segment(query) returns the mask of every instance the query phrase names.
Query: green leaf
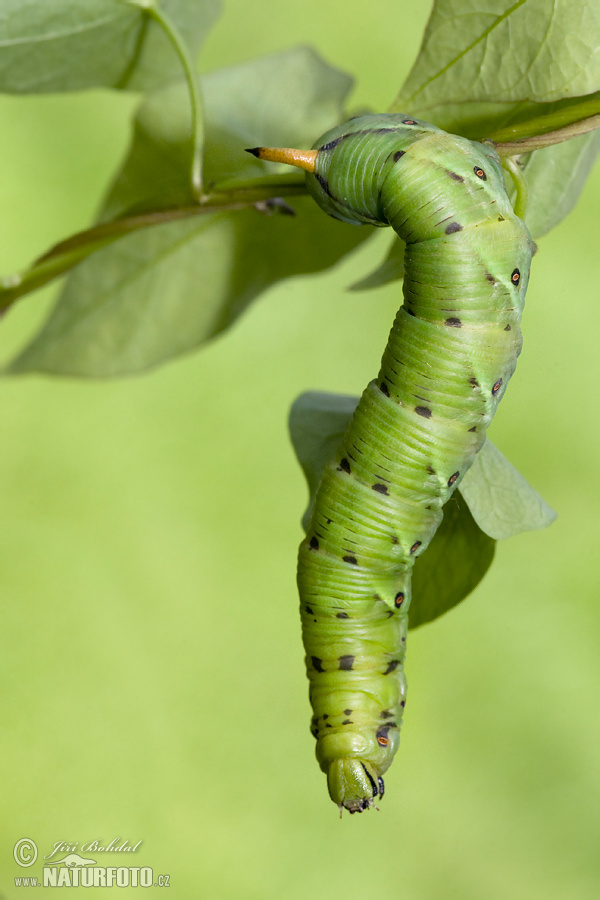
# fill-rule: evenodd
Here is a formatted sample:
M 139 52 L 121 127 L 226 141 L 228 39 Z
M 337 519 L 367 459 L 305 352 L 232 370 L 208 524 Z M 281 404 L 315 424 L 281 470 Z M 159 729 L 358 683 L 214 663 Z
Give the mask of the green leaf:
M 160 85 L 181 73 L 180 63 L 164 31 L 139 7 L 121 0 L 0 0 L 0 91 L 8 93 L 45 93 L 80 90 L 95 87 L 146 89 Z M 220 12 L 220 0 L 162 0 L 161 6 L 186 40 L 192 53 L 196 53 Z
M 277 280 L 330 267 L 372 233 L 370 228 L 349 228 L 324 215 L 308 197 L 294 200 L 297 216 L 265 216 L 252 207 L 232 212 L 217 212 L 152 227 L 128 235 L 93 254 L 74 271 L 42 331 L 11 365 L 9 372 L 41 371 L 80 376 L 112 376 L 139 372 L 191 350 L 228 327 L 262 291 Z M 277 142 L 306 145 L 342 118 L 343 103 L 352 81 L 345 75 L 327 66 L 308 49 L 301 48 L 217 73 L 203 81 L 207 119 L 206 131 L 205 182 L 226 177 L 236 172 L 259 179 L 273 169 L 242 151 L 244 147 Z M 189 103 L 184 87 L 172 87 L 142 104 L 131 154 L 109 197 L 107 209 L 112 216 L 128 208 L 156 208 L 189 203 Z
M 545 528 L 555 520 L 556 514 L 488 439 L 484 445 L 477 455 L 473 464 L 461 482 L 461 491 L 477 524 L 487 534 L 498 541 L 524 531 Z
M 309 504 L 302 517 L 302 527 L 306 531 L 312 514 L 316 491 L 326 465 L 334 456 L 358 402 L 359 398 L 354 396 L 335 394 L 324 392 L 304 392 L 294 402 L 290 410 L 289 421 L 290 436 L 297 458 L 306 478 L 309 490 Z
M 443 128 L 475 138 L 491 136 L 493 131 L 515 121 L 548 111 L 542 104 L 554 103 L 553 111 L 577 98 L 600 91 L 600 9 L 586 0 L 555 3 L 543 0 L 436 0 L 418 57 L 391 110 L 419 115 Z
M 445 505 L 443 519 L 426 552 L 415 560 L 412 582 L 412 598 L 409 610 L 409 627 L 413 628 L 434 620 L 455 606 L 469 595 L 479 583 L 492 563 L 495 550 L 495 541 L 479 528 L 461 494 L 462 484 Z
M 326 64 L 309 48 L 301 47 L 205 75 L 201 79 L 205 120 L 204 181 L 208 190 L 211 184 L 262 177 L 269 173 L 290 172 L 290 167 L 263 162 L 244 152 L 244 148 L 263 145 L 310 146 L 318 136 L 344 118 L 345 100 L 352 86 L 352 78 Z M 142 102 L 136 114 L 131 148 L 110 192 L 102 214 L 102 219 L 111 219 L 127 212 L 186 205 L 194 201 L 188 178 L 190 143 L 190 104 L 186 84 L 177 83 L 150 95 Z
M 386 285 L 403 279 L 404 271 L 404 258 L 406 243 L 395 235 L 387 255 L 379 267 L 367 276 L 350 286 L 349 290 L 354 291 L 366 290 Z
M 413 597 L 409 613 L 410 627 L 415 627 L 436 618 L 454 606 L 470 593 L 479 582 L 491 564 L 496 543 L 478 527 L 461 496 L 457 491 L 444 508 L 444 518 L 425 554 L 416 560 L 413 578 Z M 296 399 L 290 411 L 289 426 L 293 446 L 308 483 L 310 499 L 302 520 L 303 527 L 306 532 L 313 509 L 316 491 L 325 467 L 334 456 L 358 401 L 357 397 L 317 392 L 306 392 Z
M 530 154 L 525 163 L 525 174 L 529 191 L 529 199 L 524 219 L 534 239 L 541 237 L 557 225 L 574 207 L 600 150 L 600 130 Z

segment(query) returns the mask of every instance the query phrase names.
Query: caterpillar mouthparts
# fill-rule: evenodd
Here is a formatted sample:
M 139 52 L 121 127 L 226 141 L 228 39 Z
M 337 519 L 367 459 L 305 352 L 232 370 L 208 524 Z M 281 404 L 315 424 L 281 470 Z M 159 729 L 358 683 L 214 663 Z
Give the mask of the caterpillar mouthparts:
M 341 816 L 343 809 L 347 809 L 351 814 L 373 808 L 377 809 L 373 800 L 378 796 L 383 797 L 385 788 L 383 779 L 369 761 L 358 758 L 332 760 L 327 773 L 328 787 L 331 799 L 339 806 Z

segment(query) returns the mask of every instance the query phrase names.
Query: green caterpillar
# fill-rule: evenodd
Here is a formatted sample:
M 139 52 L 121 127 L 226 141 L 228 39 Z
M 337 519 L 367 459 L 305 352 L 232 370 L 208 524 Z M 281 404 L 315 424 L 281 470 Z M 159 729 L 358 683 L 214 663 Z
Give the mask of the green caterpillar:
M 310 152 L 256 148 L 258 157 L 283 161 L 306 168 L 308 192 L 327 213 L 350 224 L 390 225 L 406 243 L 403 304 L 396 316 L 377 378 L 367 386 L 343 438 L 336 458 L 323 473 L 306 537 L 300 546 L 298 571 L 302 624 L 317 758 L 327 777 L 331 800 L 352 813 L 368 809 L 384 792 L 383 777 L 398 747 L 406 690 L 403 668 L 413 562 L 426 549 L 442 519 L 442 509 L 483 446 L 486 429 L 514 371 L 521 346 L 520 322 L 534 245 L 524 224 L 514 213 L 505 188 L 500 161 L 494 150 L 404 115 L 372 115 L 355 118 L 325 134 Z

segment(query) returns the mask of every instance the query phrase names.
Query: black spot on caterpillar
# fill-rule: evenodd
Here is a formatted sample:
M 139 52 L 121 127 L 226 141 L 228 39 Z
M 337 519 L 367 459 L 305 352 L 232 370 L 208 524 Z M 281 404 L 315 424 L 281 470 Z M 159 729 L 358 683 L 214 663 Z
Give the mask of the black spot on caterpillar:
M 376 733 L 377 740 L 380 746 L 388 746 L 389 742 L 388 734 L 391 726 L 387 725 L 381 727 Z
M 355 657 L 349 654 L 347 655 L 343 655 L 339 657 L 339 670 L 343 670 L 347 671 L 352 670 L 354 662 Z
M 317 175 L 317 178 L 321 187 L 325 193 L 331 196 L 327 180 L 321 176 Z
M 403 668 L 411 573 L 415 558 L 430 541 L 441 520 L 440 508 L 471 464 L 490 417 L 490 396 L 500 398 L 512 369 L 521 338 L 519 327 L 533 246 L 526 228 L 514 214 L 506 191 L 498 157 L 492 147 L 463 139 L 405 115 L 366 115 L 351 120 L 325 134 L 305 156 L 308 191 L 325 212 L 348 223 L 390 225 L 409 247 L 405 259 L 404 301 L 389 338 L 378 376 L 362 397 L 334 458 L 340 462 L 326 468 L 317 492 L 307 538 L 300 547 L 298 589 L 315 613 L 316 622 L 302 609 L 306 653 L 315 714 L 339 723 L 344 708 L 344 730 L 324 727 L 317 737 L 317 757 L 335 804 L 353 813 L 372 808 L 374 795 L 384 795 L 383 778 L 397 749 L 406 687 Z M 312 538 L 326 520 L 331 525 L 332 509 L 336 525 L 327 534 L 327 553 L 313 553 Z M 480 247 L 485 266 L 477 272 L 472 263 L 474 246 Z M 452 426 L 453 441 L 437 449 L 438 435 Z M 435 179 L 436 203 L 433 215 L 427 178 Z M 478 299 L 476 325 L 471 314 L 473 290 Z M 504 257 L 495 250 L 500 227 Z M 379 706 L 361 698 L 385 696 Z M 423 457 L 415 448 L 432 447 L 431 455 Z M 510 295 L 510 324 L 506 323 L 507 291 Z M 373 533 L 386 534 L 386 541 L 374 542 Z M 480 347 L 490 346 L 483 366 Z M 465 279 L 461 259 L 474 282 Z M 419 361 L 426 352 L 427 370 Z M 508 257 L 513 270 L 503 268 Z M 358 757 L 351 747 L 363 747 Z
M 431 410 L 428 407 L 419 406 L 415 407 L 415 412 L 420 416 L 426 418 L 430 418 L 432 414 Z
M 331 150 L 335 148 L 347 135 L 343 135 L 339 137 L 328 143 L 324 144 L 319 148 L 321 152 L 326 152 Z
M 388 494 L 388 489 L 386 485 L 381 483 L 377 483 L 372 485 L 372 489 L 382 494 Z

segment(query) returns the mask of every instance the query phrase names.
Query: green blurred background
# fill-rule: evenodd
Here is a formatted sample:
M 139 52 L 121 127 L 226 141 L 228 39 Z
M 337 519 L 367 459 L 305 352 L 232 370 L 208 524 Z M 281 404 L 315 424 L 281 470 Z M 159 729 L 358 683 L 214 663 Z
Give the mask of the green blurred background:
M 0 522 L 2 789 L 0 896 L 27 897 L 32 890 L 13 887 L 14 876 L 42 874 L 39 865 L 21 870 L 11 858 L 14 843 L 32 837 L 44 853 L 57 841 L 144 840 L 134 860 L 101 863 L 149 865 L 170 877 L 177 898 L 303 898 L 391 896 L 405 900 L 596 899 L 600 894 L 600 774 L 598 576 L 599 513 L 598 310 L 600 174 L 597 170 L 575 212 L 539 245 L 524 320 L 525 349 L 490 436 L 560 514 L 549 531 L 521 536 L 499 546 L 495 564 L 476 594 L 444 618 L 411 634 L 408 661 L 409 699 L 400 754 L 388 776 L 381 812 L 339 820 L 314 757 L 297 606 L 294 565 L 306 492 L 285 431 L 288 405 L 305 388 L 359 393 L 375 372 L 398 301 L 398 287 L 355 295 L 344 288 L 374 268 L 387 243 L 383 235 L 326 277 L 290 280 L 264 296 L 230 332 L 201 352 L 142 377 L 106 383 L 32 377 L 1 383 Z M 70 97 L 0 98 L 0 271 L 5 274 L 24 266 L 54 241 L 90 223 L 107 180 L 124 153 L 134 98 L 99 92 Z M 358 76 L 353 105 L 386 109 L 416 55 L 429 8 L 403 0 L 371 0 L 367 27 L 361 0 L 337 4 L 230 0 L 201 57 L 203 71 L 301 43 L 312 43 L 328 61 Z M 56 294 L 54 288 L 24 300 L 3 322 L 2 357 L 7 358 L 32 330 Z

